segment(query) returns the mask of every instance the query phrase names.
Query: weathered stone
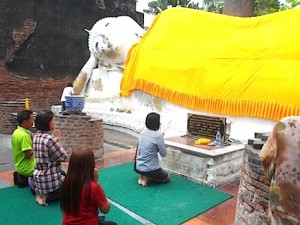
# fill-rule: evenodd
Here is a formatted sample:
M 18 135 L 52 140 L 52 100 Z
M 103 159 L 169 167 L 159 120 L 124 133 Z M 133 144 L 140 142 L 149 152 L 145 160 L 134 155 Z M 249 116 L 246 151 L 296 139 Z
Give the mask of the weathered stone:
M 259 141 L 262 139 L 256 138 L 251 138 L 253 139 L 248 139 L 248 145 L 253 145 L 254 141 Z
M 187 145 L 183 145 L 174 141 L 166 139 L 167 156 L 161 159 L 162 167 L 170 171 L 181 174 L 200 183 L 206 184 L 212 187 L 217 187 L 221 185 L 237 179 L 240 177 L 240 167 L 242 163 L 242 158 L 244 149 L 244 145 L 233 145 L 228 147 L 211 150 L 202 149 Z
M 253 148 L 256 149 L 262 149 L 262 148 L 265 143 L 264 141 L 254 141 L 253 144 Z
M 243 205 L 246 210 L 251 213 L 252 212 L 254 211 L 254 208 L 249 205 L 245 202 L 243 202 Z

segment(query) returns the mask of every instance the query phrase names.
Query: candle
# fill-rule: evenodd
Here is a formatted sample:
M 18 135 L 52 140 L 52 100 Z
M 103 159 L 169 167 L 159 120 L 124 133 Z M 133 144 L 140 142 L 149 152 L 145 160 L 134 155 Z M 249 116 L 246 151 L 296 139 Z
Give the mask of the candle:
M 25 109 L 28 110 L 29 110 L 29 99 L 27 98 L 25 98 Z

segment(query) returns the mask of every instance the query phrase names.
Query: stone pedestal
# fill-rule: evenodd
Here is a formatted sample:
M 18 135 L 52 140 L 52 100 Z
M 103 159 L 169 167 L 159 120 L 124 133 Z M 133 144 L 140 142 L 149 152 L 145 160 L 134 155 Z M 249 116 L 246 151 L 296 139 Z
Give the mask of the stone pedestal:
M 166 138 L 165 142 L 168 156 L 161 158 L 161 164 L 163 168 L 171 172 L 176 173 L 200 183 L 207 185 L 214 188 L 230 182 L 240 178 L 240 169 L 242 162 L 242 158 L 244 151 L 244 145 L 240 144 L 234 144 L 223 148 L 207 147 L 208 149 L 199 148 L 186 143 L 185 138 L 179 137 L 172 138 Z
M 55 114 L 56 124 L 57 129 L 61 130 L 61 142 L 69 157 L 73 148 L 77 147 L 86 146 L 91 148 L 94 153 L 96 160 L 102 157 L 104 153 L 103 142 L 104 144 L 103 127 L 103 122 L 101 118 L 96 118 L 84 115 L 85 116 L 79 115 L 65 115 Z

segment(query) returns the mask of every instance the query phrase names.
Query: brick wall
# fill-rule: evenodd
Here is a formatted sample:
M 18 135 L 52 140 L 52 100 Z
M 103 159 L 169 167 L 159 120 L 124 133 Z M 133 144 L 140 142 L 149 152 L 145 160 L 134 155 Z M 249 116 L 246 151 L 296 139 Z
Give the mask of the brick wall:
M 1 115 L 0 122 L 0 133 L 10 134 L 16 125 L 11 119 L 11 113 L 16 113 L 21 110 L 25 109 L 25 105 L 22 103 L 26 97 L 30 99 L 30 110 L 36 111 L 49 110 L 51 109 L 51 105 L 60 105 L 60 99 L 63 89 L 68 82 L 73 82 L 74 78 L 66 78 L 57 80 L 49 79 L 32 80 L 27 78 L 13 75 L 9 74 L 6 69 L 3 61 L 0 61 L 0 88 L 1 92 L 0 97 L 0 111 Z
M 237 204 L 235 223 L 237 225 L 253 225 L 258 224 L 263 225 L 267 224 L 267 213 L 269 198 L 269 181 L 265 175 L 261 161 L 259 158 L 259 153 L 261 149 L 254 149 L 252 145 L 247 145 L 244 153 L 243 164 L 241 168 L 241 176 Z
M 0 88 L 1 92 L 0 99 L 0 103 L 10 101 L 20 101 L 26 97 L 31 99 L 31 110 L 37 111 L 40 110 L 50 110 L 51 105 L 60 104 L 60 99 L 63 89 L 68 82 L 73 82 L 74 78 L 72 77 L 68 77 L 61 79 L 57 79 L 57 80 L 45 78 L 37 80 L 34 80 L 23 77 L 12 75 L 7 72 L 4 62 L 0 60 Z
M 68 155 L 69 156 L 72 151 L 73 147 L 86 146 L 90 147 L 93 151 L 96 159 L 98 159 L 102 157 L 104 153 L 103 142 L 104 144 L 103 127 L 103 120 L 99 118 L 93 118 L 89 116 L 71 115 L 55 115 L 56 122 L 56 126 L 61 132 L 61 142 Z
M 12 115 L 12 112 L 18 112 L 25 109 L 25 101 L 21 101 L 23 102 L 10 102 L 0 103 L 0 113 L 1 111 L 0 123 L 1 127 L 0 128 L 0 133 L 5 134 L 12 134 L 18 125 L 16 118 L 16 116 Z

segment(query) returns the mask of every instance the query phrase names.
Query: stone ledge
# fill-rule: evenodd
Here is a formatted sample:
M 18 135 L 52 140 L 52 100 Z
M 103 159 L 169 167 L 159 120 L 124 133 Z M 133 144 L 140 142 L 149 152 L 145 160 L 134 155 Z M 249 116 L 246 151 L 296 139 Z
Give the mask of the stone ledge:
M 238 145 L 234 146 L 226 147 L 218 151 L 220 149 L 210 150 L 202 149 L 191 146 L 176 143 L 168 141 L 170 142 L 166 142 L 167 153 L 166 157 L 161 158 L 162 167 L 167 170 L 171 172 L 179 174 L 195 181 L 199 183 L 202 183 L 214 188 L 215 188 L 235 180 L 240 177 L 240 169 L 243 159 L 244 145 Z M 236 154 L 236 152 L 241 152 L 241 154 Z M 211 162 L 215 162 L 212 165 Z M 211 153 L 217 151 L 213 154 Z

